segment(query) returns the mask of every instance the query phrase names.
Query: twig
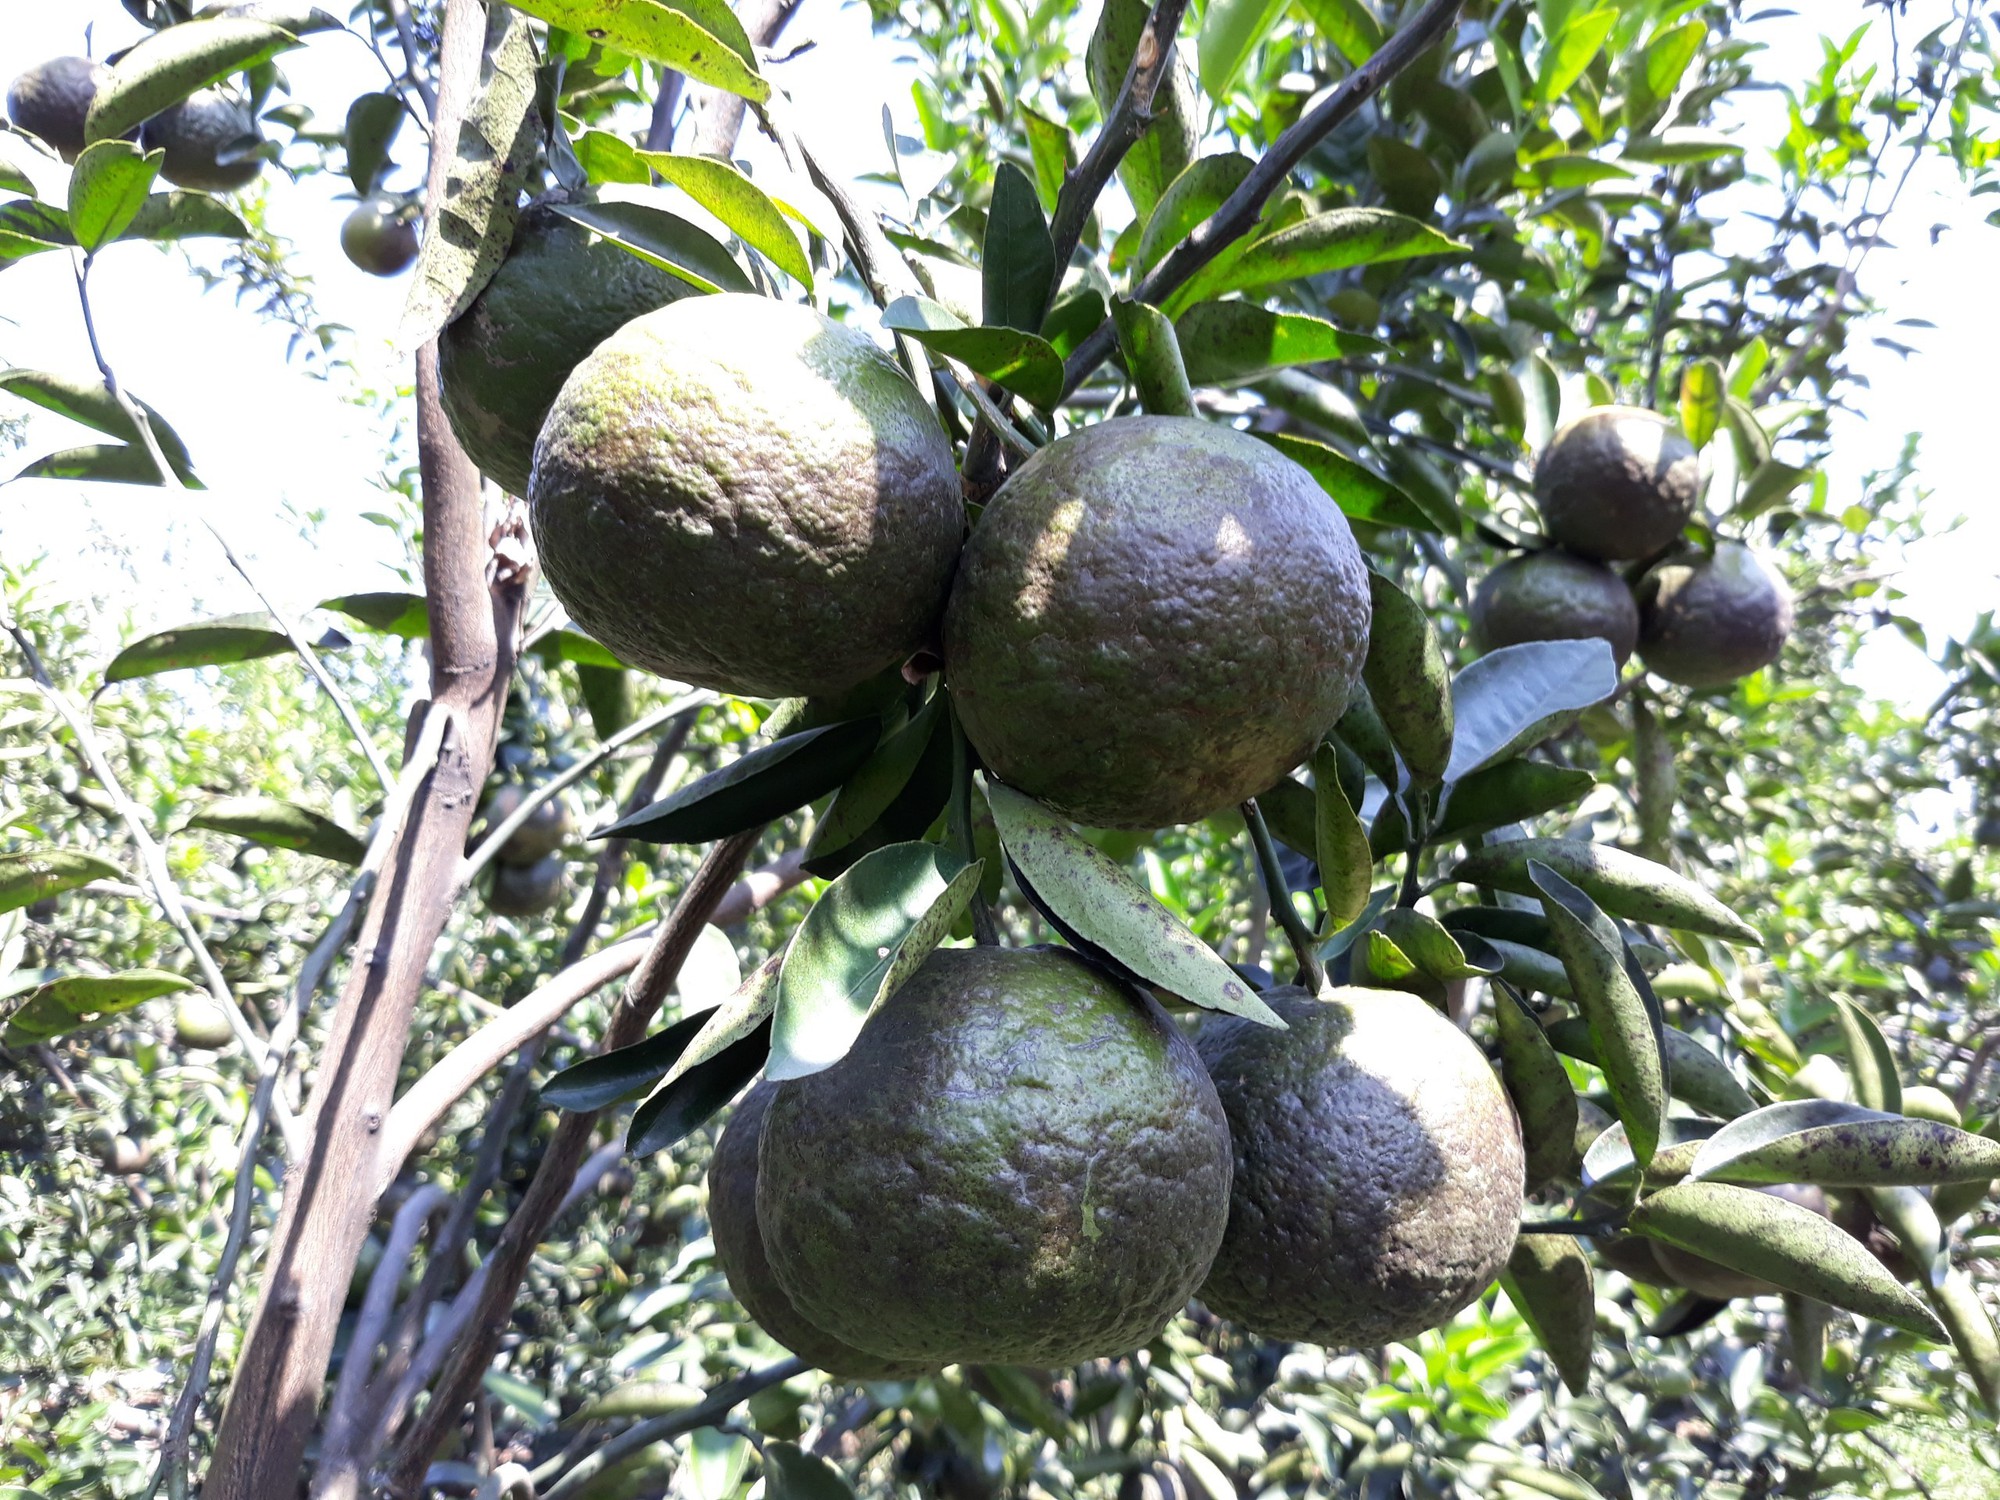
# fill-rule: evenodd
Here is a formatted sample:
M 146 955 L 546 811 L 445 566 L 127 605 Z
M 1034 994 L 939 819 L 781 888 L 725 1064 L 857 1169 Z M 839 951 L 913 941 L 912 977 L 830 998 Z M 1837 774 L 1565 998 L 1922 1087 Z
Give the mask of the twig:
M 516 809 L 482 840 L 462 864 L 458 885 L 461 894 L 513 836 L 552 798 L 589 774 L 622 747 L 659 729 L 680 715 L 715 701 L 716 694 L 702 689 L 676 699 L 660 709 L 636 721 L 603 741 L 597 748 L 560 773 L 545 780 L 527 792 Z
M 790 1379 L 810 1368 L 804 1359 L 793 1357 L 748 1373 L 715 1389 L 704 1401 L 686 1411 L 638 1422 L 587 1456 L 549 1488 L 542 1500 L 567 1500 L 582 1493 L 595 1478 L 605 1470 L 654 1443 L 712 1425 L 739 1404 L 763 1390 Z
M 453 1200 L 437 1184 L 425 1183 L 416 1188 L 396 1213 L 381 1256 L 371 1277 L 353 1328 L 329 1410 L 352 1407 L 365 1388 L 376 1352 L 387 1331 L 400 1281 L 428 1221 Z
M 264 912 L 243 910 L 183 896 L 183 905 L 190 913 L 238 923 L 249 923 L 263 920 Z M 88 894 L 112 896 L 149 902 L 153 900 L 151 893 L 142 887 L 116 880 L 99 880 L 91 882 L 82 889 Z
M 946 706 L 952 737 L 953 760 L 952 771 L 953 783 L 949 820 L 951 837 L 959 846 L 959 854 L 969 865 L 978 859 L 972 808 L 972 751 L 955 705 L 948 700 Z M 998 941 L 992 914 L 982 893 L 975 887 L 970 896 L 969 905 L 976 942 L 981 946 L 996 946 Z
M 1261 877 L 1269 896 L 1271 910 L 1283 928 L 1294 954 L 1303 983 L 1316 996 L 1326 987 L 1326 976 L 1310 934 L 1291 897 L 1267 823 L 1255 799 L 1242 802 L 1240 809 L 1250 833 Z
M 405 0 L 385 0 L 398 36 L 398 40 L 404 54 L 407 80 L 424 105 L 420 127 L 427 131 L 429 119 L 436 114 L 436 92 L 422 76 L 418 66 L 421 50 L 417 42 Z
M 723 157 L 732 156 L 745 119 L 746 101 L 740 96 L 720 89 L 708 88 L 699 91 L 705 98 L 690 101 L 699 118 L 693 147 L 696 154 Z M 738 7 L 746 35 L 755 49 L 773 46 L 803 0 L 753 0 Z
M 1132 294 L 1133 299 L 1157 306 L 1235 240 L 1255 226 L 1267 201 L 1283 186 L 1292 170 L 1326 135 L 1351 116 L 1447 31 L 1460 8 L 1461 0 L 1427 0 L 1420 11 L 1312 111 L 1283 132 L 1216 213 L 1196 229 L 1148 275 Z M 1115 331 L 1108 316 L 1073 352 L 1065 368 L 1064 395 L 1074 390 L 1108 357 L 1115 343 Z

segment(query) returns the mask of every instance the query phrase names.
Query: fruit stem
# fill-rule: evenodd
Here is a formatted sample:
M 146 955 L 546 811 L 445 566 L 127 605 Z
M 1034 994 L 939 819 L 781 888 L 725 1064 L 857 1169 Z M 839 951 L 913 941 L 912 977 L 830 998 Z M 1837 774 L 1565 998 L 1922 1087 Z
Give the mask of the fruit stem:
M 969 864 L 978 860 L 972 813 L 972 756 L 969 743 L 954 706 L 947 696 L 947 706 L 952 735 L 953 778 L 948 832 L 963 859 Z M 981 946 L 997 946 L 998 939 L 992 916 L 982 893 L 975 887 L 970 897 L 969 907 L 976 943 Z
M 1313 994 L 1318 995 L 1326 986 L 1325 971 L 1313 946 L 1311 935 L 1297 909 L 1285 880 L 1267 823 L 1255 799 L 1251 798 L 1241 803 L 1240 810 L 1251 835 L 1260 874 L 1269 897 L 1270 906 L 1284 930 L 1297 962 L 1301 983 Z

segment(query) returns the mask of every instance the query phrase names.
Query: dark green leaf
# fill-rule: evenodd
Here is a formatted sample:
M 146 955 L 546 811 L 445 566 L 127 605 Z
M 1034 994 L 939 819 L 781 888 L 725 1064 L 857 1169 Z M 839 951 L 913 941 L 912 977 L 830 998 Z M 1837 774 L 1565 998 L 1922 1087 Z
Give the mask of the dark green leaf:
M 1438 637 L 1424 609 L 1387 578 L 1371 569 L 1368 576 L 1374 612 L 1363 676 L 1374 706 L 1415 782 L 1428 785 L 1442 779 L 1453 757 L 1454 707 L 1447 667 Z
M 1370 168 L 1390 208 L 1422 219 L 1435 213 L 1437 200 L 1445 186 L 1444 176 L 1428 153 L 1392 135 L 1383 133 L 1372 136 L 1367 143 L 1367 157 Z
M 576 663 L 580 692 L 598 737 L 606 740 L 627 726 L 632 720 L 633 696 L 633 675 L 630 669 Z
M 1023 397 L 1039 409 L 1050 410 L 1060 401 L 1063 378 L 1063 358 L 1038 335 L 1008 326 L 970 328 L 943 306 L 925 297 L 903 296 L 892 303 L 883 315 L 884 326 L 904 333 L 937 352 L 962 362 L 976 373 Z
M 1162 80 L 1153 100 L 1151 124 L 1119 163 L 1119 174 L 1141 223 L 1152 213 L 1164 192 L 1189 164 L 1196 138 L 1193 116 L 1195 101 L 1192 88 L 1177 66 Z M 1086 50 L 1086 69 L 1090 90 L 1102 115 L 1111 113 L 1153 9 L 1148 0 L 1105 0 Z
M 250 230 L 232 209 L 208 194 L 188 190 L 149 194 L 121 236 L 122 240 L 175 241 L 191 238 L 223 238 L 241 240 L 249 238 Z
M 1561 999 L 1573 999 L 1573 989 L 1561 961 L 1541 948 L 1495 936 L 1488 936 L 1483 939 L 1501 961 L 1500 977 L 1524 991 L 1537 992 Z M 1542 941 L 1549 942 L 1544 919 L 1535 914 L 1534 920 L 1545 928 Z M 1447 915 L 1446 926 L 1454 931 L 1466 931 L 1449 920 L 1453 913 Z M 1501 915 L 1513 916 L 1517 913 L 1507 912 Z
M 752 751 L 597 833 L 598 838 L 620 837 L 661 844 L 707 842 L 753 828 L 792 811 L 835 789 L 865 761 L 880 737 L 879 721 L 866 717 L 793 734 Z
M 1573 883 L 1611 915 L 1630 921 L 1651 923 L 1743 943 L 1760 942 L 1756 932 L 1701 887 L 1670 869 L 1619 850 L 1582 841 L 1524 838 L 1493 844 L 1472 852 L 1446 875 L 1451 881 L 1529 895 L 1538 894 L 1527 865 L 1539 861 Z
M 662 63 L 692 79 L 760 104 L 770 97 L 770 84 L 758 74 L 748 37 L 723 0 L 513 0 L 517 8 L 562 29 L 587 36 L 629 54 Z
M 668 182 L 680 188 L 710 213 L 809 291 L 813 284 L 812 272 L 803 246 L 781 210 L 764 192 L 733 164 L 706 157 L 656 152 L 638 152 L 637 159 Z
M 1588 1390 L 1596 1320 L 1595 1289 L 1590 1263 L 1575 1238 L 1565 1235 L 1521 1234 L 1502 1275 L 1503 1287 L 1556 1367 L 1563 1382 L 1572 1394 L 1581 1396 Z
M 1274 432 L 1255 434 L 1306 469 L 1349 518 L 1382 526 L 1434 531 L 1438 528 L 1390 481 L 1325 444 L 1291 434 Z
M 1258 795 L 1256 799 L 1274 838 L 1309 859 L 1318 860 L 1317 800 L 1315 793 L 1288 776 Z
M 1617 689 L 1618 671 L 1608 643 L 1596 639 L 1527 641 L 1490 652 L 1466 666 L 1453 680 L 1452 695 L 1458 717 L 1458 735 L 1445 779 L 1456 782 L 1537 744 L 1570 724 L 1582 710 L 1610 696 Z
M 107 976 L 77 976 L 59 979 L 25 992 L 11 1012 L 0 1042 L 9 1047 L 28 1047 L 105 1023 L 117 1015 L 151 999 L 196 988 L 189 980 L 167 971 L 138 969 Z
M 1371 264 L 1463 250 L 1468 247 L 1411 218 L 1376 208 L 1339 208 L 1320 214 L 1256 240 L 1216 281 L 1202 284 L 1204 298 Z
M 356 193 L 365 198 L 373 193 L 391 162 L 390 151 L 406 114 L 402 101 L 393 93 L 379 92 L 359 95 L 349 107 L 344 130 L 348 177 Z
M 982 322 L 989 327 L 1005 326 L 1033 334 L 1040 330 L 1058 270 L 1050 230 L 1034 188 L 1024 172 L 1010 162 L 1003 162 L 996 171 L 981 259 L 983 295 Z
M 1662 1027 L 1661 1038 L 1671 1096 L 1724 1121 L 1746 1116 L 1757 1109 L 1756 1102 L 1725 1065 L 1694 1038 L 1676 1028 Z M 1574 1018 L 1550 1024 L 1547 1035 L 1557 1050 L 1597 1066 L 1599 1053 L 1585 1022 Z
M 144 121 L 232 73 L 246 70 L 300 43 L 297 36 L 281 26 L 249 17 L 213 16 L 156 31 L 126 52 L 92 98 L 84 126 L 87 139 L 96 143 L 125 135 Z
M 428 606 L 423 595 L 386 591 L 340 596 L 323 601 L 319 608 L 345 615 L 371 629 L 409 639 L 423 639 L 429 635 Z
M 1690 1176 L 1739 1183 L 1802 1182 L 1832 1187 L 1931 1186 L 1957 1182 L 1989 1182 L 2000 1173 L 2000 1143 L 1933 1120 L 1906 1118 L 1835 1100 L 1784 1101 L 1739 1117 L 1710 1139 L 1693 1163 Z
M 754 284 L 721 243 L 693 224 L 661 208 L 635 201 L 611 201 L 583 204 L 553 205 L 564 215 L 638 257 L 707 292 L 755 292 Z
M 0 389 L 116 438 L 128 445 L 139 444 L 138 431 L 100 378 L 70 376 L 47 371 L 12 369 L 0 373 Z M 146 403 L 138 402 L 169 465 L 184 484 L 193 484 L 194 476 L 186 445 L 160 415 Z M 148 483 L 157 477 L 156 472 L 147 467 Z
M 1575 1093 L 1559 1057 L 1539 1024 L 1509 989 L 1496 985 L 1494 999 L 1502 1077 L 1519 1117 L 1526 1158 L 1526 1182 L 1531 1191 L 1569 1169 L 1575 1155 L 1575 1137 L 1579 1114 Z
M 766 1500 L 854 1500 L 854 1491 L 842 1474 L 824 1459 L 805 1452 L 792 1442 L 768 1442 L 762 1450 Z
M 1580 801 L 1597 783 L 1587 771 L 1514 758 L 1472 773 L 1451 786 L 1446 803 L 1428 833 L 1432 843 L 1462 838 L 1518 822 Z M 1474 727 L 1461 717 L 1458 732 L 1463 736 Z
M 838 875 L 857 857 L 875 847 L 864 839 L 897 801 L 939 739 L 943 739 L 948 764 L 950 734 L 945 716 L 945 694 L 940 691 L 907 723 L 886 738 L 843 785 L 816 824 L 805 853 L 805 869 L 822 879 Z M 910 837 L 920 835 L 944 805 L 942 796 Z
M 1355 920 L 1366 907 L 1373 880 L 1373 860 L 1367 834 L 1340 783 L 1337 751 L 1324 744 L 1312 756 L 1311 767 L 1315 782 L 1315 827 L 1314 852 L 1326 906 L 1327 931 L 1336 930 Z
M 0 915 L 100 879 L 119 879 L 123 873 L 115 863 L 90 853 L 72 849 L 42 849 L 0 855 Z
M 1187 379 L 1198 385 L 1237 385 L 1278 368 L 1379 352 L 1385 347 L 1379 340 L 1345 332 L 1320 319 L 1301 314 L 1274 312 L 1252 302 L 1234 300 L 1198 303 L 1181 314 L 1173 324 L 1187 365 Z
M 670 1075 L 635 1110 L 626 1134 L 626 1152 L 635 1157 L 650 1155 L 678 1143 L 731 1101 L 759 1072 L 769 1051 L 771 1024 L 765 1019 L 744 1036 L 723 1047 L 702 1062 Z
M 1174 327 L 1157 308 L 1122 296 L 1112 298 L 1112 312 L 1123 356 L 1145 411 L 1154 415 L 1194 417 L 1197 413 Z
M 60 208 L 25 199 L 15 199 L 0 206 L 0 265 L 25 256 L 75 244 L 75 240 L 69 229 L 66 211 Z
M 540 1091 L 544 1103 L 564 1110 L 579 1112 L 600 1110 L 650 1090 L 666 1076 L 716 1012 L 704 1011 L 681 1017 L 636 1044 L 591 1057 L 553 1075 Z
M 782 951 L 767 958 L 712 1010 L 701 1012 L 703 1024 L 661 1078 L 660 1089 L 671 1088 L 685 1076 L 767 1030 L 777 1004 L 781 972 L 785 956 Z M 767 1033 L 758 1041 L 759 1064 L 769 1045 Z
M 194 623 L 159 632 L 122 649 L 105 668 L 106 685 L 179 669 L 234 663 L 282 653 L 292 648 L 289 639 L 268 614 L 253 613 Z M 347 637 L 327 626 L 316 630 L 309 622 L 301 622 L 307 639 L 318 650 L 338 650 L 351 644 Z
M 1396 751 L 1364 683 L 1357 683 L 1347 708 L 1336 725 L 1336 735 L 1357 754 L 1369 771 L 1386 785 L 1395 785 L 1398 778 Z
M 124 234 L 146 200 L 165 154 L 162 150 L 148 154 L 127 140 L 98 140 L 77 158 L 70 181 L 68 199 L 69 227 L 79 246 L 88 254 Z
M 869 1018 L 943 941 L 977 885 L 983 868 L 937 845 L 913 842 L 888 846 L 863 856 L 823 893 L 795 932 L 781 970 L 767 1075 L 775 1080 L 800 1078 L 821 1071 L 843 1058 Z
M 1138 246 L 1137 261 L 1141 271 L 1148 271 L 1182 242 L 1201 223 L 1211 217 L 1246 178 L 1255 165 L 1249 157 L 1233 153 L 1200 158 L 1192 162 L 1168 185 L 1147 221 Z
M 320 814 L 288 802 L 266 797 L 214 798 L 187 819 L 186 826 L 228 834 L 263 845 L 294 850 L 357 867 L 367 852 L 364 840 Z

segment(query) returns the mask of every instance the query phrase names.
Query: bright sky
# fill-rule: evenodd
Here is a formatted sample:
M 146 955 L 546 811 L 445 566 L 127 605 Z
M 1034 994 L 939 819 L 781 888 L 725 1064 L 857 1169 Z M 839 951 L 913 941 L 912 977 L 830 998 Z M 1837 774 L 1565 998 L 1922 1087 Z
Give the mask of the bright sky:
M 15 563 L 48 553 L 51 590 L 113 595 L 145 630 L 213 611 L 253 608 L 191 510 L 205 504 L 275 593 L 294 609 L 337 593 L 393 584 L 382 568 L 388 536 L 361 517 L 381 502 L 367 478 L 382 469 L 387 437 L 371 413 L 341 399 L 345 385 L 318 381 L 282 361 L 287 333 L 221 291 L 204 293 L 179 252 L 133 245 L 106 252 L 93 276 L 93 296 L 108 356 L 130 389 L 159 408 L 186 440 L 210 492 L 196 499 L 143 488 L 32 481 L 0 488 L 0 551 Z M 1860 339 L 1852 358 L 1872 389 L 1860 399 L 1867 417 L 1839 416 L 1831 474 L 1836 501 L 1858 496 L 1862 475 L 1891 463 L 1906 432 L 1922 433 L 1920 481 L 1934 491 L 1933 515 L 1969 515 L 1968 527 L 1901 560 L 1909 608 L 1940 639 L 1995 603 L 2000 524 L 1989 451 L 1991 350 L 2000 345 L 2000 302 L 1993 275 L 2000 239 L 1981 219 L 1991 200 L 1970 200 L 1947 168 L 1920 167 L 1863 282 L 1888 307 L 1881 332 L 1921 351 L 1909 360 Z M 849 176 L 885 166 L 879 108 L 888 102 L 903 133 L 917 134 L 907 68 L 869 28 L 865 6 L 808 0 L 785 40 L 817 44 L 778 71 L 824 159 Z M 408 281 L 375 279 L 351 267 L 338 249 L 345 179 L 322 175 L 271 194 L 270 227 L 293 243 L 324 320 L 353 327 L 359 387 L 383 391 L 409 379 L 388 344 Z M 91 367 L 67 257 L 50 253 L 14 265 L 0 281 L 0 361 L 86 373 Z M 64 5 L 11 5 L 0 46 L 0 79 L 48 56 L 81 50 L 87 24 L 98 55 L 134 41 L 140 30 L 116 0 L 69 0 Z M 329 34 L 280 59 L 296 99 L 316 108 L 331 129 L 357 91 L 381 86 L 381 69 L 360 42 Z M 1842 35 L 1881 9 L 1856 0 L 1822 0 L 1802 14 L 1774 12 L 1751 31 L 1770 46 L 1757 71 L 1772 82 L 1799 78 L 1818 65 L 1820 33 Z M 1858 666 L 1871 689 L 1906 703 L 1928 699 L 1937 679 L 1915 650 L 1884 630 Z M 94 436 L 52 416 L 36 416 L 22 461 Z M 1906 36 L 1947 18 L 1947 0 L 1913 0 Z M 406 168 L 390 185 L 408 186 L 421 168 L 419 137 L 407 130 L 397 148 Z M 742 147 L 762 179 L 777 169 L 773 151 L 750 131 Z M 106 558 L 129 553 L 138 579 L 121 584 Z M 313 545 L 299 539 L 298 516 L 323 512 Z M 1753 250 L 1762 226 L 1747 216 L 1731 229 Z M 194 256 L 212 264 L 221 251 L 195 241 Z M 1937 327 L 1889 327 L 1918 318 Z

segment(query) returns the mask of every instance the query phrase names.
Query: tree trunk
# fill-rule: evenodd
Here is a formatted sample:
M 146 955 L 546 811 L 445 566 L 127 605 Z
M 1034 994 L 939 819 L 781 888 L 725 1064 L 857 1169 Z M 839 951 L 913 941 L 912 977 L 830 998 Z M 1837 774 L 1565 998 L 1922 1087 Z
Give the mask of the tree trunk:
M 304 1116 L 310 1144 L 289 1170 L 256 1309 L 234 1375 L 203 1493 L 207 1500 L 273 1500 L 296 1493 L 346 1290 L 374 1213 L 372 1158 L 387 1113 L 428 959 L 448 917 L 467 833 L 491 764 L 530 572 L 503 564 L 489 583 L 493 558 L 476 470 L 453 438 L 439 402 L 435 340 L 417 355 L 417 428 L 423 499 L 425 581 L 431 631 L 432 697 L 419 713 L 449 715 L 440 758 L 420 790 L 367 913 Z M 445 16 L 427 201 L 439 203 L 463 113 L 478 85 L 486 15 L 481 0 L 449 0 Z

